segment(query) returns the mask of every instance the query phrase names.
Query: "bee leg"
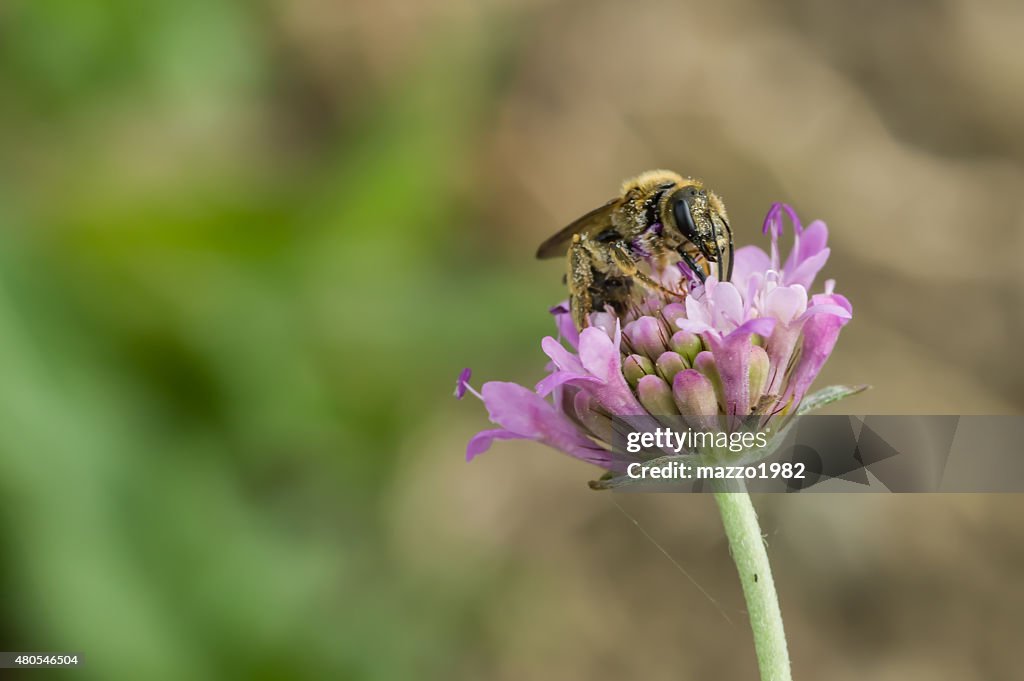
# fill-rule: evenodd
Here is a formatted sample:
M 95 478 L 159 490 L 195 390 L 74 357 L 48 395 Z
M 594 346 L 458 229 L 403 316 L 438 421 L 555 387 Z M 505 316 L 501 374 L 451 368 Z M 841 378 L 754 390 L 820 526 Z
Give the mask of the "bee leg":
M 572 318 L 578 330 L 581 330 L 589 326 L 589 312 L 592 308 L 589 291 L 584 290 L 578 294 L 574 293 L 570 295 L 570 310 Z
M 666 287 L 642 272 L 636 270 L 632 276 L 650 288 L 671 296 L 682 298 L 686 296 L 685 292 L 676 291 Z
M 593 269 L 590 255 L 581 241 L 580 237 L 577 233 L 569 250 L 567 278 L 570 295 L 570 311 L 576 327 L 581 330 L 589 325 L 589 314 L 592 309 L 592 301 L 590 288 L 594 281 Z
M 702 284 L 705 282 L 707 276 L 705 270 L 697 264 L 695 257 L 684 249 L 680 249 L 679 254 L 682 259 L 691 271 L 695 274 Z
M 611 252 L 612 258 L 615 264 L 621 272 L 627 276 L 635 278 L 650 288 L 672 296 L 681 297 L 685 296 L 685 293 L 677 292 L 667 288 L 644 273 L 640 271 L 636 261 L 625 246 L 622 243 L 611 246 Z

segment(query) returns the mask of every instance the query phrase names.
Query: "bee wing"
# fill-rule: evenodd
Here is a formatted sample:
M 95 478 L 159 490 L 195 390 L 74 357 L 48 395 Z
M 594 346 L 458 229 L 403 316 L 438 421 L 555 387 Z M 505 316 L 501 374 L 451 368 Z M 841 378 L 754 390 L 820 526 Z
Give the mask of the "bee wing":
M 596 234 L 612 226 L 611 215 L 620 199 L 613 199 L 604 205 L 591 211 L 577 219 L 541 244 L 536 253 L 537 259 L 545 259 L 564 256 L 574 234 Z

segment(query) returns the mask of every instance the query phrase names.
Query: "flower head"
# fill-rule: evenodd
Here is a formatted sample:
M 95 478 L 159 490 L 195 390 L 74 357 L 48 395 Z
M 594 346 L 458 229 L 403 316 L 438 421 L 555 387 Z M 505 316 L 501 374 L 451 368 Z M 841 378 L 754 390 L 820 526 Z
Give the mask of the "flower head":
M 663 282 L 681 289 L 679 297 L 649 294 L 620 317 L 609 311 L 591 313 L 588 327 L 577 333 L 565 304 L 552 308 L 561 341 L 549 335 L 540 344 L 549 359 L 546 375 L 532 390 L 512 383 L 486 382 L 479 393 L 468 387 L 468 369 L 460 376 L 455 395 L 461 397 L 468 389 L 483 401 L 497 429 L 479 432 L 467 446 L 467 460 L 485 451 L 495 439 L 529 439 L 541 441 L 575 457 L 610 469 L 615 458 L 612 443 L 623 424 L 632 429 L 650 428 L 661 417 L 682 417 L 691 425 L 706 430 L 730 431 L 744 419 L 755 418 L 762 428 L 793 416 L 834 346 L 842 327 L 852 318 L 852 307 L 846 298 L 834 292 L 834 280 L 825 281 L 822 292 L 812 294 L 815 279 L 829 257 L 826 224 L 818 220 L 804 228 L 792 207 L 776 202 L 766 216 L 763 231 L 770 235 L 770 253 L 751 245 L 736 250 L 732 281 L 720 282 L 710 275 L 702 285 L 684 267 L 662 273 Z M 795 242 L 784 262 L 780 259 L 778 243 L 784 231 L 783 214 L 790 216 Z

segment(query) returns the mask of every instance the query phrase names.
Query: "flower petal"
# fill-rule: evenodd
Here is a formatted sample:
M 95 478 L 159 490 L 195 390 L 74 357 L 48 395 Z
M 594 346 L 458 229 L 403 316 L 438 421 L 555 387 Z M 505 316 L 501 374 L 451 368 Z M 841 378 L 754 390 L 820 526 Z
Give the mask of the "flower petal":
M 715 328 L 708 324 L 700 321 L 685 318 L 676 319 L 676 325 L 682 330 L 692 334 L 696 334 L 700 335 L 708 333 L 718 334 Z
M 766 337 L 771 334 L 776 326 L 776 320 L 764 317 L 755 319 L 749 320 L 738 327 L 731 333 L 736 334 L 741 334 L 745 335 L 756 334 Z
M 535 391 L 540 397 L 545 397 L 559 387 L 567 383 L 582 382 L 600 382 L 597 378 L 583 374 L 577 373 L 570 371 L 555 371 L 547 376 L 536 384 Z
M 542 339 L 541 344 L 542 349 L 553 362 L 558 369 L 578 373 L 583 373 L 584 369 L 579 357 L 569 351 L 557 340 L 552 337 L 548 336 Z
M 794 245 L 783 267 L 784 276 L 783 283 L 788 285 L 793 284 L 798 284 L 810 289 L 817 274 L 822 268 L 828 259 L 831 250 L 827 248 L 828 229 L 824 222 L 816 220 L 803 231 L 795 234 Z
M 770 256 L 762 249 L 755 246 L 744 246 L 735 251 L 734 256 L 733 275 L 731 281 L 737 285 L 741 290 L 745 290 L 746 284 L 750 276 L 755 273 L 762 273 L 770 267 Z
M 730 331 L 742 323 L 744 312 L 743 299 L 736 287 L 730 282 L 714 282 L 708 288 L 708 298 L 712 307 L 711 313 L 714 326 L 721 332 Z M 713 278 L 709 278 L 710 283 Z
M 494 440 L 525 439 L 530 439 L 523 436 L 504 429 L 490 429 L 479 432 L 471 438 L 467 445 L 466 452 L 466 462 L 470 461 L 480 454 L 488 450 Z
M 566 301 L 554 307 L 549 310 L 555 318 L 556 327 L 560 337 L 566 340 L 574 349 L 578 347 L 579 333 L 571 316 L 569 309 L 568 302 Z
M 694 295 L 690 295 L 685 299 L 686 315 L 686 319 L 692 323 L 710 326 L 712 323 L 711 315 L 706 300 L 707 296 L 705 295 L 703 300 Z
M 809 224 L 800 235 L 799 247 L 795 249 L 796 253 L 795 256 L 796 264 L 808 258 L 825 249 L 827 245 L 828 235 L 828 229 L 826 224 L 820 220 L 816 220 Z
M 613 443 L 616 438 L 614 423 L 611 418 L 601 412 L 593 397 L 584 391 L 580 391 L 574 396 L 573 409 L 576 417 L 585 428 L 594 436 L 606 443 Z
M 830 255 L 830 248 L 825 248 L 801 261 L 791 270 L 787 268 L 783 274 L 783 284 L 790 285 L 799 285 L 809 289 L 813 286 L 814 280 L 827 261 Z
M 799 340 L 803 324 L 802 319 L 788 324 L 781 323 L 776 325 L 772 333 L 766 337 L 765 349 L 770 361 L 771 369 L 769 383 L 765 390 L 765 394 L 778 395 L 782 392 L 787 378 L 787 369 L 794 351 Z
M 730 416 L 745 416 L 750 413 L 751 406 L 749 373 L 753 345 L 750 336 L 755 333 L 762 335 L 766 332 L 770 333 L 775 324 L 774 320 L 763 318 L 749 321 L 736 329 L 725 337 L 720 339 L 709 337 L 709 343 L 721 381 L 724 412 Z
M 832 287 L 826 286 L 827 293 L 823 294 L 816 294 L 811 298 L 812 305 L 817 305 L 832 304 L 840 306 L 852 315 L 852 305 L 846 297 L 840 294 L 835 294 L 830 291 Z M 831 282 L 834 287 L 834 280 L 829 280 L 826 284 Z
M 561 412 L 538 395 L 526 388 L 514 383 L 493 381 L 484 384 L 481 392 L 491 420 L 507 431 L 523 438 L 540 441 L 578 458 L 595 463 L 609 461 L 608 453 L 595 445 Z M 494 438 L 510 439 L 511 435 L 483 435 L 475 447 L 479 449 L 473 455 L 485 450 Z
M 805 320 L 813 315 L 820 314 L 829 314 L 844 319 L 848 319 L 852 318 L 851 312 L 839 305 L 823 303 L 814 305 L 808 308 L 798 320 L 799 321 Z
M 603 330 L 588 326 L 580 335 L 580 349 L 579 360 L 586 371 L 605 382 L 613 381 L 617 375 L 621 379 L 621 355 L 618 347 Z
M 765 297 L 765 313 L 777 319 L 784 324 L 788 324 L 806 311 L 808 298 L 807 291 L 803 286 L 797 285 L 793 286 L 778 286 L 768 292 Z
M 803 339 L 799 360 L 794 368 L 785 392 L 782 397 L 782 404 L 792 401 L 794 412 L 832 351 L 837 340 L 841 329 L 850 320 L 829 314 L 818 314 L 809 318 L 803 326 Z

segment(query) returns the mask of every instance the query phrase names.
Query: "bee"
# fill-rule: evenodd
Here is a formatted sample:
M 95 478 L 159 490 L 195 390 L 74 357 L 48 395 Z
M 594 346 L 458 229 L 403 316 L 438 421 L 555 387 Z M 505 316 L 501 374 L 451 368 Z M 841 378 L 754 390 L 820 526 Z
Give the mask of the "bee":
M 645 261 L 653 270 L 662 271 L 678 256 L 702 283 L 711 273 L 711 263 L 717 264 L 717 279 L 727 281 L 731 278 L 733 263 L 733 238 L 722 200 L 699 181 L 664 170 L 651 170 L 625 181 L 618 197 L 580 217 L 541 244 L 536 254 L 539 259 L 567 256 L 567 273 L 565 279 L 570 295 L 570 313 L 578 329 L 587 327 L 590 312 L 608 305 L 621 313 L 631 299 L 634 281 L 648 289 L 676 296 L 685 295 L 666 288 L 640 268 Z

